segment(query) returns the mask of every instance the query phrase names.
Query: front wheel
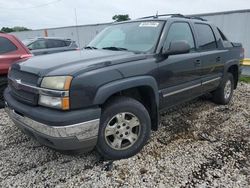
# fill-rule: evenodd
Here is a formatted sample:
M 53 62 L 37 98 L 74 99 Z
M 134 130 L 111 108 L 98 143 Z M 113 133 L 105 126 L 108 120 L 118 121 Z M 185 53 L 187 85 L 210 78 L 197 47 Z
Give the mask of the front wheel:
M 5 77 L 0 77 L 0 108 L 3 108 L 4 106 L 4 98 L 3 94 L 5 89 L 6 89 L 7 85 L 7 78 Z
M 215 103 L 225 105 L 229 103 L 230 102 L 233 95 L 234 87 L 234 78 L 232 74 L 231 73 L 227 73 L 225 76 L 225 77 L 221 84 L 213 93 L 213 100 Z
M 134 99 L 126 97 L 120 97 L 115 99 L 106 106 L 103 111 L 101 118 L 100 128 L 99 129 L 98 142 L 96 147 L 98 152 L 106 159 L 112 159 L 114 160 L 131 157 L 140 151 L 145 144 L 148 139 L 150 135 L 151 127 L 151 123 L 149 114 L 145 107 L 141 103 Z

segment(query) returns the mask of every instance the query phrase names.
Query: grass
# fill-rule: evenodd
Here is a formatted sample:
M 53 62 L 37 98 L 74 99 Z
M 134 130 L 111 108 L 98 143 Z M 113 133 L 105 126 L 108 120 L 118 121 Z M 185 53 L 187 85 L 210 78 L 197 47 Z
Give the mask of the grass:
M 250 76 L 242 76 L 240 79 L 240 81 L 247 83 L 250 83 Z

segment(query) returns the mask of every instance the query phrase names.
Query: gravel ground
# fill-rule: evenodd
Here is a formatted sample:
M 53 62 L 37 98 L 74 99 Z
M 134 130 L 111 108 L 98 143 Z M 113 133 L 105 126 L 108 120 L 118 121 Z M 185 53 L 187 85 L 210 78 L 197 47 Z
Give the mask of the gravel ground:
M 159 130 L 153 133 L 151 138 L 141 152 L 132 158 L 118 161 L 102 161 L 94 151 L 90 153 L 73 155 L 65 154 L 60 153 L 42 146 L 38 143 L 30 139 L 20 132 L 13 124 L 3 110 L 0 110 L 0 187 L 117 187 L 119 186 L 128 187 L 230 187 L 234 188 L 241 187 L 250 187 L 250 85 L 241 83 L 238 88 L 230 105 L 226 106 L 218 106 L 208 100 L 200 99 L 182 105 L 168 111 L 161 116 L 161 126 Z

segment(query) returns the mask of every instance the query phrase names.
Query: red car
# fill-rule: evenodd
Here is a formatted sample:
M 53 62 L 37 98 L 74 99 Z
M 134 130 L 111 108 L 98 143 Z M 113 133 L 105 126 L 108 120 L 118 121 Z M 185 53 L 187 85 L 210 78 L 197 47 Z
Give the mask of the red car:
M 32 56 L 32 55 L 28 48 L 19 40 L 14 36 L 9 34 L 1 33 L 0 34 L 0 108 L 5 106 L 4 105 L 3 92 L 7 85 L 7 78 L 8 70 L 11 64 L 12 64 L 19 60 L 28 58 Z

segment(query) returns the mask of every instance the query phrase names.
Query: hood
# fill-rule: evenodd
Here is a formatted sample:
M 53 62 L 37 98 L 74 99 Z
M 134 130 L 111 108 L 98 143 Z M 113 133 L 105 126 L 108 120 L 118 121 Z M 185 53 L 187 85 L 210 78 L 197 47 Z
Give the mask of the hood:
M 144 59 L 146 58 L 146 54 L 136 54 L 132 52 L 122 51 L 98 50 L 80 50 L 78 51 L 71 51 L 40 56 L 35 56 L 25 61 L 13 65 L 13 68 L 22 70 L 23 71 L 32 73 L 40 76 L 65 75 L 74 75 L 78 73 L 81 73 L 86 71 L 113 65 L 115 64 Z

